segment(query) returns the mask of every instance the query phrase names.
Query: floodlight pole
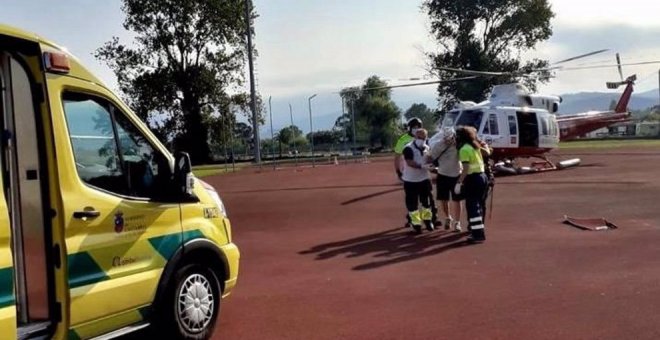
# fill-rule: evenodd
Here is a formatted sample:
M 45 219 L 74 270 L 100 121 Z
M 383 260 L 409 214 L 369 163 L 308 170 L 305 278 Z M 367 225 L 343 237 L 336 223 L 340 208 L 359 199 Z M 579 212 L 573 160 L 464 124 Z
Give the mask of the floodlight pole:
M 253 55 L 252 46 L 252 36 L 250 10 L 252 5 L 250 0 L 245 0 L 245 16 L 247 31 L 247 42 L 250 83 L 251 101 L 250 105 L 252 113 L 254 139 L 255 155 L 255 162 L 261 165 L 260 139 L 259 136 L 259 127 L 256 104 L 256 93 L 254 75 Z
M 352 98 L 351 101 L 351 108 L 352 120 L 353 140 L 353 152 L 357 151 L 356 150 L 356 130 L 355 113 L 354 104 L 355 98 Z
M 270 122 L 271 142 L 271 154 L 272 158 L 271 160 L 273 164 L 273 169 L 276 169 L 275 159 L 274 146 L 274 134 L 273 129 L 272 110 L 272 106 L 271 102 L 272 96 L 269 96 L 269 118 Z
M 295 133 L 293 120 L 292 111 L 292 107 L 290 103 L 289 102 L 290 113 L 291 125 L 290 130 L 292 138 L 293 143 L 294 155 L 295 165 L 297 168 L 297 156 L 295 138 Z
M 343 129 L 343 142 L 345 154 L 344 157 L 345 163 L 349 162 L 348 161 L 347 146 L 347 131 L 346 126 L 343 126 L 342 131 Z M 343 96 L 341 96 L 342 104 L 342 124 L 345 117 L 345 100 Z
M 313 167 L 315 167 L 314 148 L 313 128 L 312 121 L 312 113 L 311 100 L 317 96 L 317 94 L 314 94 L 308 98 L 309 109 L 310 129 L 310 139 L 311 147 L 312 163 Z
M 231 123 L 230 134 L 231 156 L 232 160 L 232 171 L 235 172 L 235 156 L 236 158 L 234 147 L 234 141 L 235 125 L 234 127 L 235 122 L 233 120 L 229 123 Z
M 227 131 L 226 120 L 226 116 L 221 116 L 222 122 L 222 137 L 224 149 L 224 155 L 225 171 L 227 174 L 228 170 L 228 164 L 227 159 L 228 155 L 227 148 Z

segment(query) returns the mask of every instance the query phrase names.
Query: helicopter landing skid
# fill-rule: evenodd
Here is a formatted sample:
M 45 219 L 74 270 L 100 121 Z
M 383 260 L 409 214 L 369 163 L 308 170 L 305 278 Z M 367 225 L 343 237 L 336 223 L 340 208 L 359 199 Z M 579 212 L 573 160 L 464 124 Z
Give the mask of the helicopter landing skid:
M 527 174 L 533 173 L 549 171 L 562 170 L 571 167 L 577 166 L 581 163 L 579 159 L 574 159 L 562 161 L 555 164 L 546 157 L 542 156 L 531 156 L 540 159 L 540 161 L 532 162 L 530 166 L 517 166 L 513 160 L 508 160 L 494 164 L 493 168 L 494 174 L 502 176 Z
M 550 161 L 547 157 L 535 156 L 533 157 L 541 159 L 541 161 L 532 162 L 531 165 L 531 169 L 534 171 L 548 171 L 557 170 L 558 168 L 555 164 Z

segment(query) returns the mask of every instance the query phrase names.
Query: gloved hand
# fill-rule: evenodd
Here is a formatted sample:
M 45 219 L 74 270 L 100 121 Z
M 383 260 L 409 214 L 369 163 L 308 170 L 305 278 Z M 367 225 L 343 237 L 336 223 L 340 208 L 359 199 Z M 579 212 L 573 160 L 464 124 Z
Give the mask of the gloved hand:
M 461 183 L 457 183 L 454 188 L 454 192 L 456 195 L 460 195 L 462 187 L 462 184 Z
M 434 170 L 436 168 L 434 164 L 430 163 L 425 163 L 427 164 L 423 164 L 422 167 L 423 168 L 427 170 Z

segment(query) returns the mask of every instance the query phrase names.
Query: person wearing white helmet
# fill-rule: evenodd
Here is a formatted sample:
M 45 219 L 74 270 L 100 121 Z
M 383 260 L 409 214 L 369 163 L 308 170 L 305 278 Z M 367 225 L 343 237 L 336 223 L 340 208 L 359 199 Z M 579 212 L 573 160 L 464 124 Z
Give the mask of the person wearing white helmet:
M 403 158 L 403 149 L 411 142 L 415 139 L 415 135 L 417 131 L 422 128 L 422 120 L 416 117 L 413 117 L 408 120 L 406 125 L 407 129 L 406 133 L 405 133 L 399 137 L 394 148 L 395 155 L 394 162 L 395 171 L 399 180 L 402 180 L 402 177 L 404 165 Z
M 462 166 L 458 158 L 458 151 L 456 148 L 456 134 L 454 129 L 450 127 L 444 127 L 429 140 L 430 151 L 426 162 L 433 163 L 437 166 L 436 192 L 437 198 L 440 202 L 440 209 L 445 217 L 444 228 L 447 230 L 451 229 L 457 232 L 462 231 L 460 223 L 461 217 L 461 202 L 464 196 L 454 193 L 453 191 L 462 169 Z
M 405 147 L 415 140 L 415 136 L 418 131 L 422 129 L 423 123 L 421 119 L 417 117 L 411 117 L 406 124 L 407 132 L 400 136 L 394 148 L 395 153 L 394 164 L 397 176 L 401 182 L 405 182 L 402 177 L 405 164 L 403 155 L 403 151 Z M 435 201 L 432 196 L 432 190 L 429 199 L 431 203 L 432 219 L 433 223 L 436 223 L 438 210 L 435 204 Z
M 425 224 L 427 230 L 432 231 L 435 229 L 433 218 L 432 203 L 433 199 L 432 194 L 432 185 L 428 171 L 434 166 L 426 161 L 426 157 L 429 149 L 426 144 L 427 136 L 427 131 L 421 128 L 416 131 L 415 139 L 404 147 L 402 152 L 405 162 L 402 177 L 404 185 L 405 201 L 408 213 L 407 218 L 408 223 L 417 233 L 421 232 L 422 224 Z

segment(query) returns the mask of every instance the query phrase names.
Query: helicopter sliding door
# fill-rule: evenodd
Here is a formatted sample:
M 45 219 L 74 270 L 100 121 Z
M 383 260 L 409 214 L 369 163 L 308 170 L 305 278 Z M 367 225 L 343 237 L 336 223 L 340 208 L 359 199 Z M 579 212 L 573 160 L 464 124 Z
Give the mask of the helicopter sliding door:
M 519 147 L 539 147 L 539 125 L 536 112 L 526 112 L 518 111 L 516 113 L 518 122 L 519 134 Z
M 541 134 L 540 139 L 539 146 L 543 148 L 555 148 L 559 140 L 558 131 L 558 127 L 556 119 L 554 115 L 550 114 L 540 114 L 538 118 L 541 124 Z

